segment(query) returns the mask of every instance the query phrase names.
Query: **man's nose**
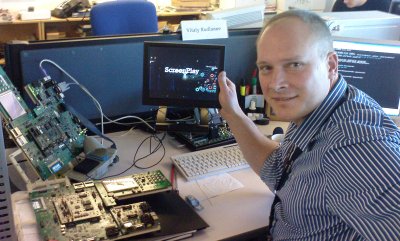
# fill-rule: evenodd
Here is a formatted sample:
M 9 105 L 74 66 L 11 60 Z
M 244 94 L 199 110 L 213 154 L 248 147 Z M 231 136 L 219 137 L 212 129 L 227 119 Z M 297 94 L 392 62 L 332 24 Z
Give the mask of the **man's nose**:
M 270 88 L 277 92 L 287 87 L 287 82 L 286 80 L 284 71 L 283 71 L 279 69 L 275 69 L 273 72 L 272 77 L 270 84 Z

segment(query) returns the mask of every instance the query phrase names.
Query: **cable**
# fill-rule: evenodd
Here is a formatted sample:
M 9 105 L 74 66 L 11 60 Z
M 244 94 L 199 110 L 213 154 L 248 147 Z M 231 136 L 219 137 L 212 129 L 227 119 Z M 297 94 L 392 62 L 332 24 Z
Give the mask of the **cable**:
M 91 178 L 90 176 L 86 175 L 88 178 L 87 180 L 91 179 L 94 180 L 101 180 L 105 179 L 119 176 L 125 173 L 133 167 L 135 167 L 139 169 L 147 169 L 155 166 L 160 163 L 165 156 L 165 152 L 166 153 L 164 144 L 162 143 L 166 136 L 165 132 L 161 139 L 155 134 L 150 135 L 140 142 L 139 146 L 138 147 L 135 152 L 132 163 L 130 166 L 121 172 L 113 175 L 111 175 L 97 179 Z M 150 156 L 158 151 L 162 146 L 163 150 L 163 153 L 161 158 L 155 164 L 145 167 L 137 166 L 136 163 Z M 156 139 L 158 142 L 157 146 L 146 155 L 136 160 L 136 157 L 140 149 L 145 142 L 150 139 L 151 140 L 152 138 Z
M 104 122 L 103 125 L 106 124 L 110 124 L 112 123 L 121 125 L 128 126 L 135 124 L 143 123 L 153 131 L 155 132 L 156 130 L 145 120 L 137 116 L 133 116 L 129 115 L 127 116 L 121 117 L 113 120 L 111 119 L 106 116 L 105 117 L 108 121 L 109 122 Z M 118 122 L 118 121 L 126 119 L 130 119 L 128 118 L 137 119 L 141 122 L 136 122 L 126 123 Z M 99 125 L 101 123 L 96 123 L 96 125 Z
M 163 137 L 160 139 L 157 135 L 153 135 L 147 138 L 143 141 L 140 144 L 134 156 L 134 160 L 133 164 L 136 168 L 141 169 L 147 169 L 155 166 L 161 162 L 165 155 L 165 147 L 162 142 L 164 139 L 166 135 L 166 133 L 164 133 Z M 161 146 L 163 149 L 163 154 L 159 161 L 158 161 L 154 164 L 146 167 L 142 167 L 137 165 L 138 162 L 143 159 L 158 151 Z M 150 139 L 150 153 L 147 155 L 135 161 L 136 157 L 137 154 L 140 147 L 144 142 L 146 139 Z M 158 144 L 154 150 L 153 152 L 151 149 L 151 138 L 155 138 L 158 142 Z
M 123 125 L 123 123 L 119 123 L 113 120 L 104 114 L 102 110 L 101 106 L 97 99 L 92 95 L 86 87 L 81 84 L 72 76 L 65 70 L 63 68 L 53 61 L 48 59 L 44 59 L 39 64 L 40 68 L 45 76 L 45 77 L 49 76 L 43 66 L 43 63 L 49 63 L 53 65 L 61 71 L 72 80 L 75 82 L 73 83 L 67 83 L 67 87 L 68 87 L 75 84 L 79 86 L 93 101 L 94 102 L 96 107 L 99 111 L 101 116 L 101 131 L 103 135 L 104 133 L 104 118 L 108 120 L 109 122 Z M 154 133 L 156 130 L 144 120 L 142 118 L 135 116 L 127 116 L 127 118 L 135 118 L 139 120 L 143 123 L 147 125 Z M 119 120 L 121 119 L 117 119 L 117 121 Z M 102 139 L 102 143 L 103 145 L 103 141 Z
M 104 134 L 104 129 L 103 120 L 104 122 L 103 115 L 104 117 L 103 113 L 102 108 L 100 104 L 97 100 L 89 91 L 86 87 L 81 84 L 72 76 L 60 66 L 56 63 L 51 60 L 47 59 L 43 59 L 39 64 L 40 69 L 42 70 L 45 75 L 45 77 L 49 76 L 43 67 L 43 63 L 49 63 L 53 65 L 61 71 L 79 86 L 92 100 L 95 104 L 96 108 L 99 110 L 101 119 L 101 133 Z M 103 143 L 103 138 L 102 140 L 102 145 Z

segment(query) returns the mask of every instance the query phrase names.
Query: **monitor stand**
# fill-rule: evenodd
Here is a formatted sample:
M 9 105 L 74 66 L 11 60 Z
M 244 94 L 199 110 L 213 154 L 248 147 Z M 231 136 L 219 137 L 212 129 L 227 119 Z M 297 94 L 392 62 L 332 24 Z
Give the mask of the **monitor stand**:
M 227 124 L 220 116 L 216 109 L 196 108 L 194 110 L 194 119 L 196 120 L 191 123 L 178 122 L 170 122 L 166 121 L 167 117 L 167 107 L 160 107 L 157 114 L 156 129 L 170 132 L 172 134 L 180 141 L 186 145 L 190 150 L 198 150 L 230 144 L 236 142 Z
M 188 131 L 198 133 L 208 133 L 209 127 L 209 114 L 207 108 L 194 108 L 193 113 L 194 111 L 194 121 L 190 122 L 180 121 L 173 122 L 167 121 L 167 117 L 168 109 L 166 106 L 160 106 L 157 112 L 156 121 L 156 130 L 167 131 L 173 131 L 171 132 L 180 131 L 186 132 Z

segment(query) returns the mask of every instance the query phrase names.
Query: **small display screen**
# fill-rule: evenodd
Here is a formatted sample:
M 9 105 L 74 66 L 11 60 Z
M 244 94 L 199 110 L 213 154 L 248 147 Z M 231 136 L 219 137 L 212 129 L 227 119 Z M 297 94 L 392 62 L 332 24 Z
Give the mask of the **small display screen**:
M 190 44 L 158 42 L 144 42 L 144 67 L 143 104 L 166 106 L 189 107 L 219 107 L 218 96 L 218 73 L 224 69 L 224 45 L 218 45 Z
M 23 115 L 27 113 L 21 105 L 14 93 L 10 90 L 5 92 L 1 95 L 0 96 L 0 102 L 3 107 L 7 112 L 11 119 L 14 120 Z

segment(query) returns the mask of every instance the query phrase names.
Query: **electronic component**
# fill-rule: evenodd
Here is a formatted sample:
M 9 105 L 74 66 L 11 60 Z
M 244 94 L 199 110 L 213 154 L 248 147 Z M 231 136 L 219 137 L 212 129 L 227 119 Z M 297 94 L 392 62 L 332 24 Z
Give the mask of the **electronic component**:
M 17 89 L 13 85 L 4 72 L 0 67 L 0 113 L 4 120 L 4 125 L 10 136 L 22 151 L 33 166 L 40 177 L 44 180 L 48 178 L 52 175 L 59 172 L 78 155 L 83 151 L 83 142 L 86 135 L 85 130 L 81 128 L 79 121 L 69 112 L 65 110 L 64 106 L 63 95 L 55 82 L 51 78 L 46 78 L 32 83 L 26 86 L 25 90 L 36 105 L 32 110 L 28 108 Z
M 205 208 L 201 205 L 199 200 L 192 195 L 189 195 L 185 197 L 186 202 L 190 204 L 195 210 L 200 211 L 204 209 Z
M 153 193 L 160 192 L 173 189 L 172 188 L 171 184 L 168 180 L 162 173 L 161 171 L 158 170 L 154 171 L 150 171 L 145 173 L 135 174 L 131 176 L 128 176 L 104 180 L 99 182 L 96 182 L 95 185 L 102 198 L 105 205 L 110 206 L 115 205 L 115 200 L 123 200 L 129 198 L 145 195 Z
M 148 173 L 138 174 L 133 176 L 121 177 L 111 186 L 111 179 L 107 182 L 108 193 L 103 193 L 98 190 L 98 185 L 103 185 L 103 181 L 91 181 L 76 183 L 72 185 L 59 184 L 55 187 L 43 190 L 34 191 L 30 193 L 30 199 L 40 231 L 41 236 L 43 240 L 57 240 L 61 241 L 78 240 L 118 240 L 153 232 L 157 231 L 161 229 L 160 219 L 147 202 L 143 201 L 131 201 L 128 199 L 124 199 L 123 203 L 112 195 L 127 189 L 117 187 L 121 182 L 126 188 L 131 188 L 145 184 L 160 177 L 164 177 L 160 171 L 156 171 Z M 102 195 L 107 195 L 108 199 L 104 199 L 113 201 L 106 204 Z M 165 188 L 161 190 L 170 190 Z
M 156 231 L 160 230 L 159 220 L 158 216 L 153 212 L 151 211 L 151 207 L 145 202 L 140 202 L 138 203 L 130 204 L 119 206 L 114 207 L 110 209 L 110 213 L 111 213 L 119 228 L 122 234 L 128 234 L 136 232 L 139 234 L 142 230 L 149 231 L 149 230 Z
M 193 151 L 202 150 L 208 148 L 220 146 L 235 143 L 236 141 L 232 133 L 226 125 L 217 125 L 211 126 L 210 124 L 209 129 L 209 134 L 200 134 L 188 132 L 178 132 L 174 133 L 174 137 L 175 136 L 179 142 L 180 141 L 186 145 L 190 149 Z

